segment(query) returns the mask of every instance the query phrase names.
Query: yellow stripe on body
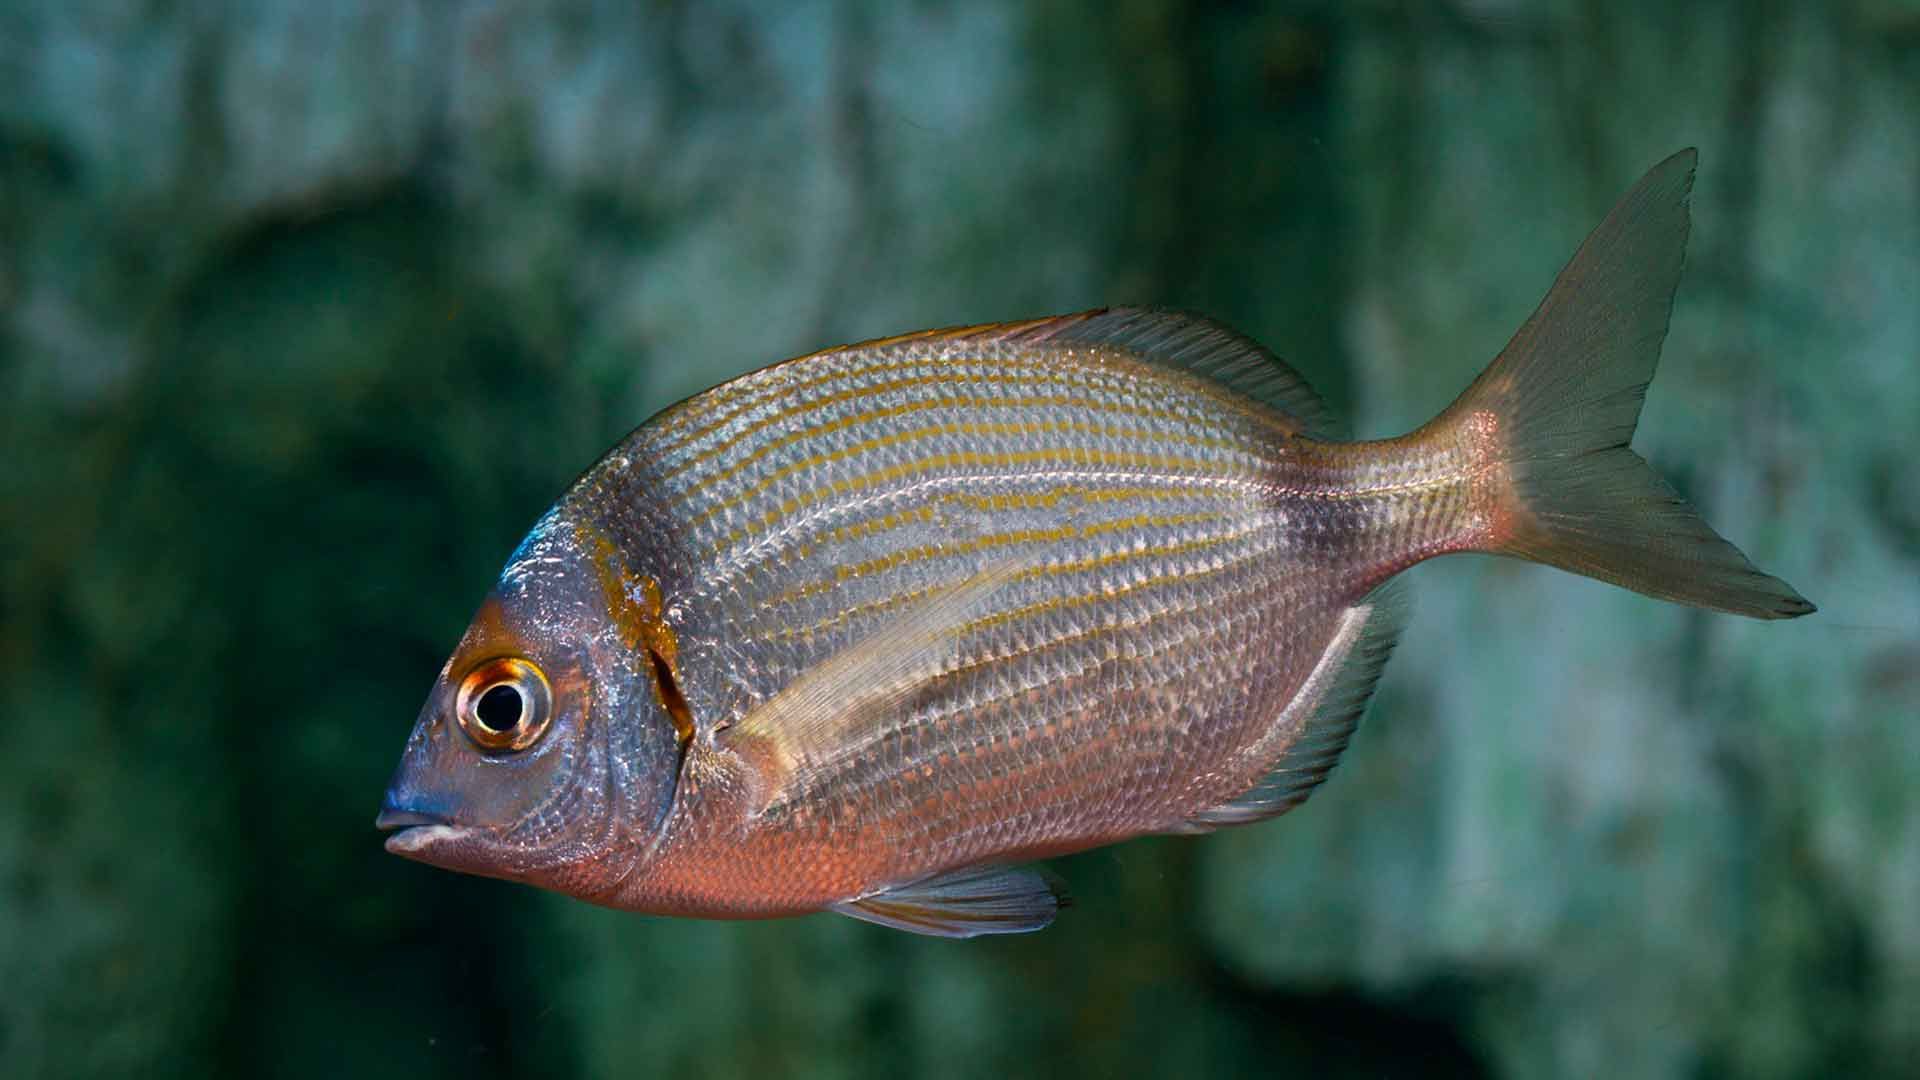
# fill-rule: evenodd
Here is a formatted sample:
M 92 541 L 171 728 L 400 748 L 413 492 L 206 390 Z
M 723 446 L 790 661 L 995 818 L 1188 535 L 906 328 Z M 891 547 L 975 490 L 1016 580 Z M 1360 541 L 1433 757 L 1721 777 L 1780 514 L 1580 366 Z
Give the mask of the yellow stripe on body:
M 1225 547 L 1262 532 L 1265 526 L 1255 525 L 1215 536 L 1151 546 L 1145 546 L 1046 563 L 1023 569 L 1009 578 L 1009 583 L 1070 575 L 1156 557 L 1171 557 Z M 1202 570 L 1167 570 L 1130 585 L 1109 587 L 1077 596 L 1051 598 L 1027 607 L 984 617 L 959 628 L 956 634 L 982 629 L 1028 612 L 1041 613 L 1058 609 L 1060 601 L 1073 599 L 1073 606 L 1124 596 L 1156 585 L 1191 580 L 1227 570 L 1261 554 L 1230 558 L 1219 567 Z M 871 615 L 914 602 L 944 588 L 952 588 L 950 583 L 903 591 L 896 595 L 848 607 L 828 618 L 800 627 L 786 627 L 756 635 L 763 641 L 807 639 L 861 616 Z M 977 537 L 945 553 L 960 556 L 986 549 Z
M 1199 524 L 1227 519 L 1229 515 L 1221 510 L 1180 514 L 1139 514 L 1076 526 L 1068 523 L 1051 529 L 1025 529 L 988 534 L 958 543 L 917 545 L 857 563 L 834 565 L 832 579 L 810 582 L 790 589 L 766 602 L 769 609 L 837 588 L 844 581 L 884 571 L 906 563 L 927 560 L 943 555 L 962 555 L 1016 544 L 1083 539 L 1130 529 Z M 893 529 L 936 520 L 938 515 L 924 507 L 834 529 L 831 538 L 838 540 L 882 534 Z M 803 545 L 795 554 L 798 559 L 812 554 L 812 545 Z
M 1199 615 L 1218 603 L 1214 597 L 1203 597 L 1188 604 L 1163 607 L 1142 615 L 1104 620 L 1035 643 L 1007 648 L 982 650 L 979 654 L 962 660 L 939 677 L 944 678 L 1040 656 L 1121 632 L 1143 630 L 1158 622 Z M 1233 640 L 1239 624 L 1257 619 L 1262 611 L 1256 607 L 1214 619 L 1198 620 L 1199 629 L 1180 632 L 1173 641 L 1163 644 L 1163 648 L 1189 645 L 1203 637 Z M 1223 667 L 1214 676 L 1197 675 L 1167 665 L 1157 665 L 1149 670 L 1148 686 L 1162 686 L 1175 681 L 1210 689 L 1223 683 L 1240 681 L 1244 675 Z M 935 722 L 964 713 L 977 714 L 998 703 L 1031 691 L 1034 687 L 1020 687 L 1003 694 L 970 695 L 964 703 L 950 703 L 948 707 L 929 709 L 916 719 Z M 1113 653 L 1090 651 L 1084 655 L 1087 662 L 1067 678 L 1078 678 L 1114 658 Z
M 665 440 L 652 448 L 658 456 L 673 453 L 712 433 L 736 416 L 748 411 L 756 405 L 774 398 L 789 385 L 791 372 L 785 362 L 771 367 L 741 375 L 669 406 L 649 421 L 655 438 Z M 730 411 L 722 412 L 730 406 L 738 406 Z
M 1235 642 L 1237 625 L 1259 618 L 1272 604 L 1251 603 L 1221 617 L 1194 618 L 1219 606 L 1219 591 L 1133 614 L 1110 605 L 1111 617 L 1034 642 L 1019 643 L 1009 634 L 935 676 L 941 680 L 995 666 L 1014 676 L 1001 688 L 975 687 L 962 702 L 949 702 L 947 708 L 933 708 L 914 714 L 912 726 L 938 733 L 941 724 L 964 713 L 978 720 L 996 705 L 1033 691 L 1035 687 L 1017 675 L 1034 671 L 1009 666 L 1119 633 L 1144 633 L 1156 623 L 1170 624 L 1171 637 L 1153 643 L 1156 656 L 1172 651 L 1190 652 L 1203 639 Z M 1229 574 L 1267 553 L 1258 550 L 1214 568 L 1177 575 L 1162 575 L 1147 581 L 1077 597 L 1059 597 L 970 621 L 955 629 L 956 636 L 1032 620 L 1065 608 L 1101 603 L 1177 578 L 1189 581 Z M 1048 718 L 1034 720 L 1031 713 L 1001 711 L 1001 719 L 1009 725 L 1000 734 L 1020 742 L 1045 735 L 1058 738 L 1057 724 L 1083 713 L 1086 700 L 1067 700 Z M 1147 685 L 1164 686 L 1178 681 L 1189 688 L 1213 689 L 1236 678 L 1223 670 L 1194 684 L 1194 672 L 1164 662 L 1146 670 Z M 1118 655 L 1113 650 L 1088 650 L 1078 657 L 1066 679 L 1080 679 Z M 845 759 L 840 770 L 864 771 L 882 763 L 878 759 L 863 755 Z M 927 752 L 934 755 L 966 752 L 951 745 Z M 993 753 L 994 733 L 985 732 L 990 747 L 973 753 Z M 952 585 L 914 591 L 920 596 Z M 970 736 L 977 745 L 980 732 Z M 882 783 L 876 775 L 869 782 Z
M 1031 368 L 1030 378 L 1045 377 L 1050 373 L 1037 362 L 1048 353 L 997 355 L 987 353 L 903 355 L 897 352 L 830 351 L 790 360 L 725 383 L 669 410 L 660 420 L 674 426 L 706 420 L 705 425 L 685 431 L 654 449 L 656 457 L 667 457 L 704 438 L 717 434 L 724 426 L 761 405 L 843 382 L 928 369 L 932 371 L 899 381 L 907 383 L 944 376 L 955 366 L 973 365 L 980 368 Z M 1098 367 L 1083 367 L 1095 389 L 1103 384 L 1118 392 L 1133 384 L 1123 375 L 1105 375 Z M 959 382 L 1015 381 L 1016 377 L 979 371 L 956 377 Z M 803 374 L 800 365 L 822 365 L 829 369 L 819 374 Z M 718 401 L 705 400 L 724 391 L 734 391 Z M 835 359 L 849 362 L 846 366 L 834 366 Z M 855 386 L 856 395 L 870 388 Z M 734 442 L 731 437 L 722 449 Z
M 848 460 L 879 451 L 944 436 L 991 436 L 1086 435 L 1118 440 L 1162 441 L 1200 449 L 1254 455 L 1240 443 L 1211 436 L 1158 432 L 1072 420 L 991 421 L 955 420 L 889 433 L 805 458 L 762 474 L 756 482 L 725 499 L 706 505 L 687 525 L 695 529 L 713 517 L 753 499 L 782 480 L 814 468 Z M 1061 465 L 1084 464 L 1088 455 L 1117 453 L 1088 447 L 1062 446 L 1028 452 L 1050 455 Z M 1220 467 L 1227 463 L 1159 456 L 1167 460 L 1181 460 L 1203 472 L 1222 474 L 1237 471 Z M 725 483 L 740 472 L 732 468 L 707 480 L 711 483 Z M 856 479 L 876 474 L 859 474 Z M 854 490 L 868 485 L 854 484 Z
M 1251 419 L 1281 435 L 1294 434 L 1294 423 L 1279 415 L 1272 415 L 1216 385 L 1112 347 L 1029 347 L 1010 352 L 917 352 L 880 342 L 848 349 L 829 350 L 790 360 L 735 379 L 674 407 L 658 419 L 666 429 L 687 427 L 651 450 L 656 459 L 666 458 L 710 436 L 756 407 L 843 382 L 932 368 L 933 372 L 898 381 L 907 384 L 928 380 L 1006 384 L 1057 379 L 1058 365 L 1070 365 L 1085 378 L 1086 388 L 1123 394 L 1137 390 L 1144 383 L 1159 386 L 1188 382 L 1211 403 Z M 727 438 L 723 443 L 699 452 L 704 456 L 724 452 L 755 431 L 780 418 L 775 416 Z M 956 367 L 1016 369 L 1011 375 L 975 371 L 960 376 L 947 370 Z M 824 373 L 801 375 L 802 365 L 828 365 Z M 843 392 L 854 398 L 879 388 L 855 387 Z M 926 335 L 908 335 L 889 341 L 911 343 Z
M 933 397 L 851 414 L 802 428 L 766 442 L 737 459 L 727 462 L 723 471 L 701 480 L 705 483 L 728 481 L 770 454 L 807 439 L 826 436 L 863 424 L 892 419 L 914 413 L 949 408 L 1078 408 L 1094 414 L 1128 416 L 1176 425 L 1195 422 L 1198 418 L 1192 414 L 1122 401 L 1090 400 L 1081 396 L 1032 394 L 1012 396 Z M 973 375 L 941 375 L 902 380 L 840 392 L 806 403 L 806 412 L 899 390 L 942 384 L 968 384 L 999 380 L 1012 385 L 1015 380 L 1000 380 Z M 668 483 L 699 465 L 737 447 L 750 436 L 774 424 L 795 419 L 791 412 L 759 419 L 724 442 L 717 443 L 661 472 L 661 480 Z M 1098 390 L 1109 389 L 1091 382 L 1050 376 L 1023 378 L 1018 382 Z M 688 488 L 670 496 L 673 502 L 685 502 L 696 493 Z
M 1226 473 L 1215 462 L 1166 454 L 1075 448 L 1051 448 L 1042 450 L 989 452 L 954 451 L 931 455 L 851 477 L 838 478 L 821 487 L 785 499 L 753 521 L 736 528 L 710 545 L 709 555 L 721 556 L 751 532 L 771 528 L 800 509 L 831 497 L 849 494 L 902 478 L 937 470 L 986 469 L 1041 465 L 1063 470 L 1074 467 L 1097 466 L 1145 469 L 1163 473 L 1178 473 L 1190 479 L 1241 481 L 1251 483 L 1251 477 Z M 728 501 L 730 507 L 755 491 Z M 712 518 L 709 511 L 701 520 Z
M 981 495 L 965 492 L 944 492 L 932 497 L 935 503 L 956 505 L 983 512 L 1004 512 L 1055 507 L 1064 501 L 1086 504 L 1127 500 L 1166 501 L 1192 501 L 1194 492 L 1166 485 L 1090 488 L 1076 482 L 1050 485 L 1042 490 Z M 816 541 L 799 544 L 793 551 L 793 559 L 805 559 L 813 555 L 821 543 L 842 543 L 874 536 L 915 524 L 930 524 L 943 516 L 932 506 L 918 506 L 825 530 Z M 1227 516 L 1222 513 L 1201 516 Z M 1086 528 L 1098 529 L 1097 523 Z

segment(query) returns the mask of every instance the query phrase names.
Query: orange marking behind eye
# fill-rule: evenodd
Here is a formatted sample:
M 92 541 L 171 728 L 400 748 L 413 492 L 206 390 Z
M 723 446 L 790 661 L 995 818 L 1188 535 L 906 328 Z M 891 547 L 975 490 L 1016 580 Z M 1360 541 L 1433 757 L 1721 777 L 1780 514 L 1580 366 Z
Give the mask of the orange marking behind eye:
M 680 688 L 677 634 L 664 622 L 662 593 L 655 579 L 642 576 L 637 579 L 644 602 L 638 622 L 641 646 L 645 649 L 652 665 L 652 680 L 658 701 L 674 725 L 679 743 L 683 749 L 691 741 L 695 729 L 689 706 Z
M 606 612 L 630 653 L 646 655 L 657 701 L 672 723 L 682 748 L 692 739 L 695 730 L 690 708 L 680 688 L 678 637 L 664 619 L 662 591 L 654 578 L 632 572 L 610 538 L 600 530 L 582 522 L 576 526 L 576 538 L 585 549 L 601 585 Z

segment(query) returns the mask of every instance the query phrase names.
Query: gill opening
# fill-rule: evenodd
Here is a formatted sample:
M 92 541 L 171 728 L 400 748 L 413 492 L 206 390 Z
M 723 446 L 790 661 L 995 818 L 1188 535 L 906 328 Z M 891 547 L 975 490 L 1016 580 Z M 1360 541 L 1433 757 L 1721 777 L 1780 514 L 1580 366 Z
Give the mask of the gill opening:
M 694 725 L 690 709 L 669 661 L 649 643 L 646 652 L 652 666 L 654 687 L 659 702 L 668 715 L 675 729 L 679 748 L 683 756 L 694 734 Z

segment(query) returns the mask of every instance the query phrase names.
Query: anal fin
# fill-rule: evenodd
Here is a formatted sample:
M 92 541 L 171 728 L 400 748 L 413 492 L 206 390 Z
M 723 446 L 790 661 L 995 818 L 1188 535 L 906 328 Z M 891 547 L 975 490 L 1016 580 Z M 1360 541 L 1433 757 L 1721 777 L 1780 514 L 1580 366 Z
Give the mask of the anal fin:
M 969 938 L 982 935 L 1033 932 L 1047 927 L 1068 900 L 1063 890 L 1036 870 L 977 865 L 859 898 L 830 905 L 831 910 L 854 918 L 918 934 L 954 938 Z
M 1405 624 L 1407 606 L 1400 585 L 1391 582 L 1374 591 L 1365 604 L 1350 608 L 1301 691 L 1301 704 L 1312 706 L 1303 730 L 1284 747 L 1271 768 L 1252 788 L 1230 801 L 1196 814 L 1181 831 L 1202 832 L 1225 826 L 1246 824 L 1273 818 L 1303 803 L 1331 772 L 1360 723 L 1377 682 Z M 1288 726 L 1288 718 L 1283 716 L 1278 724 Z

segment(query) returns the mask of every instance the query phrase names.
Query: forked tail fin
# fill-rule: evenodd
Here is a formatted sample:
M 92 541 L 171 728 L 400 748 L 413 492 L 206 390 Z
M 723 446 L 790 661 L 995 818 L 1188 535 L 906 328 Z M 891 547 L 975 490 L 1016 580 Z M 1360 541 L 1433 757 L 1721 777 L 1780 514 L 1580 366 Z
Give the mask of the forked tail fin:
M 1762 572 L 1718 534 L 1629 447 L 1667 328 L 1689 228 L 1688 199 L 1696 161 L 1696 151 L 1687 148 L 1654 167 L 1610 212 L 1563 270 L 1541 304 L 1495 360 L 1453 405 L 1424 430 L 1434 435 L 1491 440 L 1508 484 L 1486 550 L 1548 564 L 1667 600 L 1758 618 L 1784 618 L 1808 614 L 1816 609 L 1785 582 Z

